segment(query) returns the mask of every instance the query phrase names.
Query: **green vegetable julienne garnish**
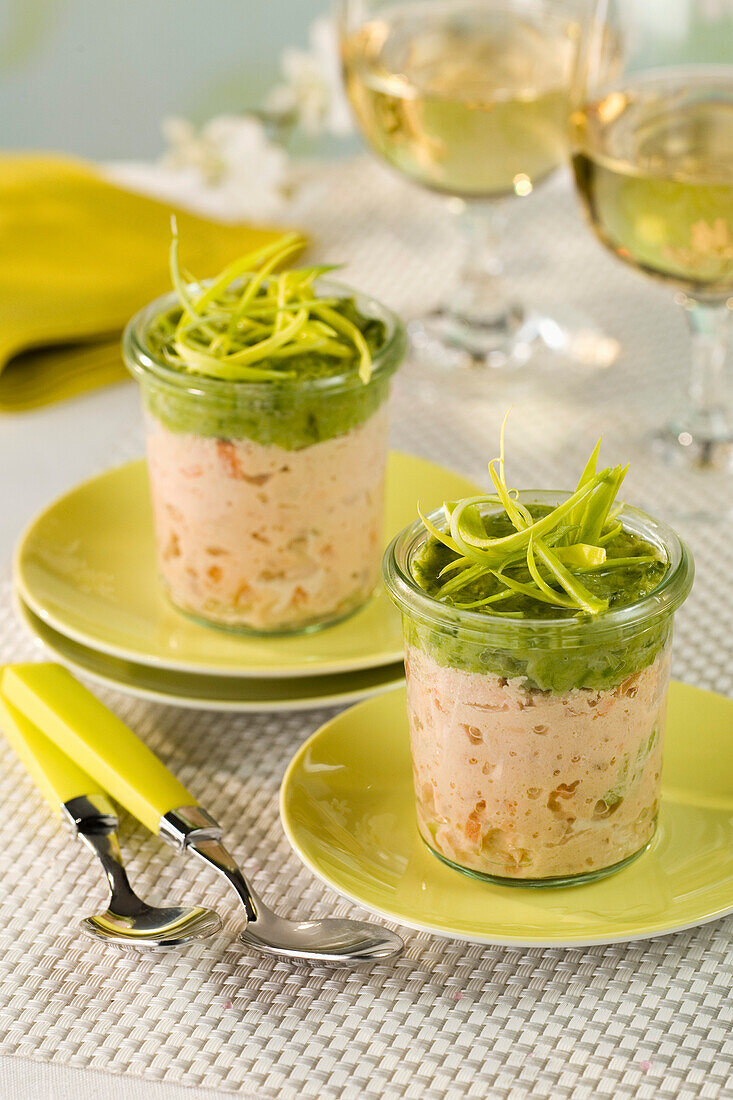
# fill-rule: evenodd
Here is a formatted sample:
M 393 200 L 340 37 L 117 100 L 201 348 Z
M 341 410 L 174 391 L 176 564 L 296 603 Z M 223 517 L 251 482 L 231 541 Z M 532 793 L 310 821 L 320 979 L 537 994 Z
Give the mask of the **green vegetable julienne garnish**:
M 178 258 L 178 238 L 174 220 L 170 259 L 171 278 L 180 303 L 159 314 L 149 334 L 151 345 L 173 368 L 226 381 L 285 381 L 297 378 L 296 359 L 316 353 L 346 369 L 353 363 L 365 385 L 370 380 L 372 369 L 371 349 L 360 327 L 345 313 L 354 311 L 349 299 L 318 297 L 313 289 L 315 281 L 334 267 L 322 265 L 294 270 L 279 270 L 285 261 L 304 246 L 305 238 L 295 231 L 234 261 L 205 288 L 180 269 Z
M 605 611 L 621 589 L 628 586 L 628 574 L 634 577 L 633 590 L 659 581 L 667 566 L 653 546 L 625 531 L 617 518 L 622 508 L 614 504 L 627 468 L 609 467 L 596 471 L 600 439 L 592 453 L 573 493 L 555 508 L 524 507 L 506 484 L 504 454 L 505 418 L 501 433 L 500 456 L 488 463 L 495 493 L 444 503 L 447 526 L 443 531 L 419 513 L 433 540 L 413 566 L 415 579 L 436 598 L 460 609 L 521 616 L 545 608 L 543 616 L 554 608 L 555 614 L 596 616 Z M 443 551 L 436 559 L 436 542 Z M 511 601 L 510 611 L 500 606 Z M 642 581 L 639 568 L 647 575 Z

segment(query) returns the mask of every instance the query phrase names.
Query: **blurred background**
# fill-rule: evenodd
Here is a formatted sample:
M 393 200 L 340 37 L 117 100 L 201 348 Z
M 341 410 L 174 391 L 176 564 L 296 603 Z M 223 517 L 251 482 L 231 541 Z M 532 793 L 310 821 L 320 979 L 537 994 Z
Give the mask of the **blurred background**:
M 199 124 L 213 116 L 259 105 L 277 78 L 283 48 L 307 45 L 309 26 L 318 15 L 331 10 L 327 0 L 168 0 L 0 0 L 0 146 L 6 149 L 46 148 L 98 159 L 154 158 L 162 151 L 161 119 L 176 114 Z

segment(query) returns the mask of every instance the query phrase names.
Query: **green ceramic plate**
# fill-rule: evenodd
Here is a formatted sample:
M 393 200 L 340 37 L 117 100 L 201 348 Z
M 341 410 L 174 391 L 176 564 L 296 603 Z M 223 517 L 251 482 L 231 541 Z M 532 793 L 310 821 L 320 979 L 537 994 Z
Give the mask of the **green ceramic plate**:
M 15 586 L 26 605 L 49 627 L 85 647 L 121 659 L 168 670 L 223 676 L 284 677 L 324 675 L 373 668 L 402 659 L 400 618 L 383 589 L 356 615 L 316 634 L 268 638 L 238 635 L 200 625 L 179 614 L 162 595 L 156 572 L 151 511 L 145 464 L 141 459 L 105 473 L 76 487 L 40 514 L 22 536 L 14 561 Z M 442 501 L 476 493 L 476 486 L 453 472 L 413 456 L 391 452 L 387 473 L 385 543 L 415 518 L 417 499 L 428 509 L 439 506 Z
M 16 611 L 21 620 L 50 655 L 80 675 L 104 686 L 156 702 L 190 708 L 238 712 L 271 710 L 290 711 L 348 704 L 373 694 L 398 688 L 404 683 L 404 667 L 402 662 L 365 670 L 312 677 L 280 678 L 226 677 L 170 671 L 133 663 L 88 649 L 65 637 L 45 624 L 17 598 Z
M 336 891 L 382 916 L 417 929 L 464 940 L 509 945 L 564 947 L 648 938 L 708 922 L 733 911 L 733 700 L 675 682 L 670 689 L 662 806 L 659 827 L 649 849 L 624 870 L 597 882 L 575 887 L 535 889 L 497 886 L 480 882 L 448 868 L 431 855 L 419 837 L 415 821 L 404 689 L 354 706 L 325 725 L 304 744 L 290 764 L 281 787 L 281 816 L 288 839 L 305 864 Z

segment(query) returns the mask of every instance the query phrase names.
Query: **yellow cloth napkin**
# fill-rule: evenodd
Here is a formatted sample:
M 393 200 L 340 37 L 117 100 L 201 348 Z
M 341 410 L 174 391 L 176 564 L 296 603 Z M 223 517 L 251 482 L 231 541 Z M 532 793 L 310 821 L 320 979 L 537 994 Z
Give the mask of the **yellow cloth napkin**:
M 126 377 L 119 346 L 120 332 L 131 315 L 145 303 L 171 287 L 167 266 L 171 212 L 178 216 L 182 266 L 202 277 L 216 273 L 230 260 L 279 236 L 282 230 L 211 222 L 109 184 L 84 162 L 42 155 L 0 156 L 0 411 L 18 411 L 49 403 Z

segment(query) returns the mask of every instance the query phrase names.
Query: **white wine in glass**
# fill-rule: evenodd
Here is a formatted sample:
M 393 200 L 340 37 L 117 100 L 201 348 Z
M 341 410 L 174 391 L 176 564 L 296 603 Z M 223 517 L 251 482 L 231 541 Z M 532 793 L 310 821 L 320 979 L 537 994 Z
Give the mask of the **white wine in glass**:
M 692 334 L 693 360 L 687 403 L 656 438 L 666 455 L 699 466 L 726 466 L 733 455 L 733 420 L 725 368 L 728 324 L 733 293 L 733 0 L 681 0 L 672 19 L 668 3 L 652 0 L 634 6 L 627 0 L 598 0 L 581 49 L 578 71 L 578 105 L 572 116 L 573 165 L 577 187 L 591 223 L 600 240 L 621 259 L 670 286 L 686 309 Z
M 444 3 L 388 6 L 344 40 L 343 54 L 348 94 L 362 130 L 370 145 L 394 167 L 420 184 L 452 196 L 490 198 L 528 190 L 555 169 L 566 156 L 566 132 L 569 109 L 568 80 L 571 46 L 567 18 L 548 11 L 541 23 L 517 10 L 478 3 Z
M 575 2 L 563 0 L 342 0 L 340 11 L 341 49 L 347 92 L 360 127 L 371 148 L 400 173 L 420 185 L 450 197 L 466 234 L 466 256 L 462 277 L 449 305 L 417 326 L 441 346 L 466 350 L 472 364 L 502 365 L 526 353 L 529 330 L 541 335 L 541 318 L 504 296 L 491 221 L 497 200 L 527 195 L 566 159 L 570 77 L 579 31 Z

